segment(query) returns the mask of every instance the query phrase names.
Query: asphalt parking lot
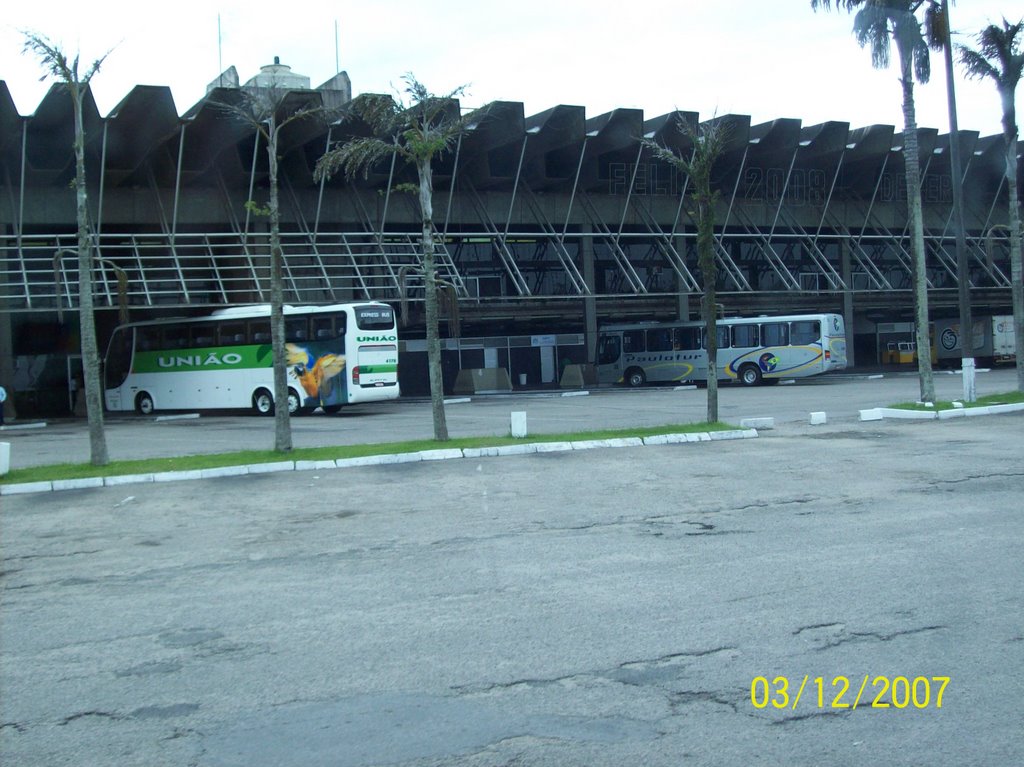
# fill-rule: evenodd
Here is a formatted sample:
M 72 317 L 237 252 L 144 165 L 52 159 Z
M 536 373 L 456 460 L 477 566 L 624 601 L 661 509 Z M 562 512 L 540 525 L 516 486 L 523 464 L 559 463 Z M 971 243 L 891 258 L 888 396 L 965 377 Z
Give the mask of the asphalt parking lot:
M 1024 414 L 923 423 L 857 421 L 856 410 L 915 397 L 916 379 L 893 378 L 723 392 L 723 417 L 774 416 L 778 427 L 756 439 L 430 462 L 67 491 L 1 498 L 0 763 L 23 765 L 357 766 L 626 765 L 1010 765 L 1024 762 L 1019 706 L 1024 689 L 1024 570 L 1021 566 Z M 449 406 L 453 434 L 506 432 L 510 409 L 525 410 L 536 429 L 597 428 L 678 414 L 681 421 L 701 418 L 704 391 L 642 390 L 566 398 L 536 395 L 486 399 Z M 271 437 L 272 424 L 255 418 L 220 416 L 167 422 L 126 419 L 110 423 L 112 451 L 175 451 L 186 445 L 214 449 Z M 430 434 L 426 403 L 404 402 L 378 412 L 298 420 L 295 443 L 360 438 L 382 441 Z M 22 453 L 44 456 L 65 443 L 72 454 L 81 424 L 60 425 L 67 432 L 12 440 Z M 1002 371 L 978 381 L 981 393 L 1011 388 Z M 807 425 L 810 409 L 830 412 L 826 426 Z M 960 382 L 940 379 L 940 398 Z
M 593 389 L 587 396 L 564 396 L 556 390 L 450 399 L 455 403 L 446 408 L 450 436 L 508 435 L 511 411 L 526 412 L 529 430 L 540 434 L 704 421 L 706 411 L 706 391 L 692 388 L 681 390 L 651 387 L 635 390 L 616 388 Z M 809 412 L 826 412 L 831 423 L 856 423 L 859 410 L 918 399 L 917 376 L 903 373 L 876 378 L 865 375 L 833 375 L 801 380 L 790 385 L 750 388 L 729 385 L 720 389 L 720 419 L 737 424 L 742 418 L 771 416 L 779 426 L 795 428 L 807 424 Z M 111 459 L 117 460 L 273 448 L 273 419 L 237 413 L 218 413 L 169 420 L 131 415 L 108 416 L 106 432 Z M 433 438 L 430 409 L 425 400 L 414 399 L 348 408 L 335 416 L 314 415 L 292 419 L 294 447 L 306 447 Z M 0 431 L 0 439 L 11 443 L 11 468 L 66 462 L 89 462 L 89 442 L 84 418 L 52 421 L 44 428 Z M 977 375 L 977 388 L 980 395 L 1012 390 L 1015 386 L 1014 370 L 1001 369 Z M 962 395 L 961 377 L 938 372 L 935 381 L 939 399 L 953 399 Z

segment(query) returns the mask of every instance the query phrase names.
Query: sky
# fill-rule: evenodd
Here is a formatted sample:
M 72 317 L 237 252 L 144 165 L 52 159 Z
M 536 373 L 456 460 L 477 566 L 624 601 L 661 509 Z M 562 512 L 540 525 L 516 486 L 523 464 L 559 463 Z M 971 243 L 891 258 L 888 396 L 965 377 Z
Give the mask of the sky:
M 580 105 L 590 118 L 618 108 L 641 108 L 648 119 L 678 109 L 698 112 L 703 119 L 731 113 L 751 115 L 753 125 L 779 118 L 800 118 L 806 126 L 831 120 L 848 121 L 853 128 L 878 123 L 902 127 L 901 92 L 895 69 L 873 70 L 868 50 L 859 48 L 852 34 L 852 16 L 845 11 L 812 11 L 808 0 L 648 0 L 629 4 L 592 0 L 435 0 L 304 0 L 290 3 L 179 0 L 176 4 L 120 0 L 24 2 L 9 3 L 0 20 L 0 79 L 5 81 L 20 114 L 33 114 L 49 86 L 38 60 L 23 52 L 24 30 L 41 33 L 87 62 L 110 52 L 92 86 L 101 115 L 107 115 L 136 84 L 170 86 L 179 115 L 198 102 L 220 71 L 234 64 L 243 83 L 276 57 L 317 86 L 344 69 L 352 80 L 353 92 L 395 92 L 408 71 L 437 94 L 468 85 L 463 107 L 476 107 L 493 100 L 523 101 L 527 117 L 559 104 Z M 991 81 L 966 81 L 958 71 L 955 82 L 960 128 L 989 135 L 1001 132 L 999 97 Z M 1007 16 L 1014 22 L 1024 15 L 1020 0 L 954 0 L 951 13 L 956 41 L 973 44 L 978 30 Z M 932 54 L 932 81 L 916 87 L 918 125 L 948 132 L 944 65 L 940 54 Z

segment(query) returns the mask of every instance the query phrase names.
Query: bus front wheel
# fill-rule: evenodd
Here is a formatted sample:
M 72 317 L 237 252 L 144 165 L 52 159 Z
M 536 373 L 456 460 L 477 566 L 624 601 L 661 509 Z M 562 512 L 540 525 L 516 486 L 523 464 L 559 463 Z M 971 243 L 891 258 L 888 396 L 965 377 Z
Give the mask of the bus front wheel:
M 741 382 L 747 386 L 755 386 L 760 384 L 762 380 L 762 375 L 760 369 L 756 366 L 752 364 L 748 364 L 741 367 L 739 377 Z
M 141 415 L 151 415 L 155 410 L 153 401 L 150 395 L 146 392 L 140 392 L 135 399 L 135 408 L 137 413 Z
M 627 385 L 634 388 L 642 386 L 646 383 L 646 377 L 644 371 L 639 368 L 631 368 L 624 374 L 624 379 Z
M 272 394 L 268 390 L 260 388 L 253 396 L 253 409 L 259 415 L 267 416 L 273 414 L 274 411 Z

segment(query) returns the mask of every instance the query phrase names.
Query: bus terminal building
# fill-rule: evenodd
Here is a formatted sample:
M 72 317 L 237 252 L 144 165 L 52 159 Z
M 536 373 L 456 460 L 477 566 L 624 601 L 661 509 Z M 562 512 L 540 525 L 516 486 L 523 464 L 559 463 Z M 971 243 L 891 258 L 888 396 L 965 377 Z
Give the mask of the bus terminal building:
M 591 117 L 585 107 L 561 105 L 527 116 L 521 102 L 495 102 L 434 167 L 434 212 L 439 270 L 457 296 L 459 322 L 442 325 L 453 368 L 510 367 L 513 381 L 551 382 L 552 359 L 592 360 L 598 327 L 608 323 L 698 317 L 701 289 L 690 181 L 643 146 L 644 136 L 685 154 L 691 149 L 678 124 L 711 119 L 726 124 L 728 146 L 715 167 L 717 291 L 723 317 L 835 311 L 845 316 L 856 365 L 876 365 L 887 342 L 912 339 L 913 291 L 901 130 L 889 125 L 807 124 L 790 117 L 755 125 L 745 114 L 709 116 L 684 111 L 655 116 L 627 108 Z M 231 69 L 200 102 L 179 116 L 168 87 L 137 86 L 105 117 L 87 92 L 83 101 L 90 230 L 96 263 L 97 323 L 101 348 L 119 321 L 210 313 L 213 309 L 270 301 L 268 218 L 259 213 L 270 197 L 266 145 L 254 127 L 221 106 L 237 99 L 239 84 Z M 384 162 L 356 180 L 314 180 L 314 165 L 329 147 L 368 129 L 348 107 L 352 88 L 344 72 L 318 87 L 289 72 L 289 92 L 281 100 L 281 115 L 321 105 L 334 109 L 329 118 L 297 120 L 282 130 L 278 154 L 286 303 L 315 305 L 372 299 L 406 306 L 402 387 L 405 393 L 426 392 L 425 366 L 414 361 L 423 344 L 422 284 L 407 273 L 418 264 L 421 225 L 412 168 Z M 26 410 L 55 411 L 77 362 L 77 241 L 73 109 L 67 90 L 54 85 L 30 116 L 18 113 L 5 82 L 0 81 L 0 382 L 17 392 L 34 392 Z M 959 134 L 972 308 L 977 317 L 1011 313 L 1004 139 L 965 130 Z M 949 136 L 924 126 L 918 130 L 931 319 L 956 316 L 958 291 Z

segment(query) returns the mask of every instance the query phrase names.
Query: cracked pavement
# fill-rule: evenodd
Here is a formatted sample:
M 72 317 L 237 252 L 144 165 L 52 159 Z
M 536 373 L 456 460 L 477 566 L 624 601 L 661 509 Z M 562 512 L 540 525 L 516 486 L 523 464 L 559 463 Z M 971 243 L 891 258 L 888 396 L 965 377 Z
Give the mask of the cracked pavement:
M 941 423 L 781 428 L 752 440 L 423 463 L 64 492 L 2 498 L 0 763 L 20 765 L 254 767 L 586 765 L 993 765 L 1024 763 L 1020 702 L 1024 693 L 1024 568 L 1022 564 L 1024 415 Z M 752 679 L 788 677 L 791 700 L 803 677 L 822 678 L 826 705 L 838 675 L 850 678 L 850 700 L 864 676 L 951 677 L 942 707 L 820 709 L 811 689 L 795 708 L 752 705 Z

